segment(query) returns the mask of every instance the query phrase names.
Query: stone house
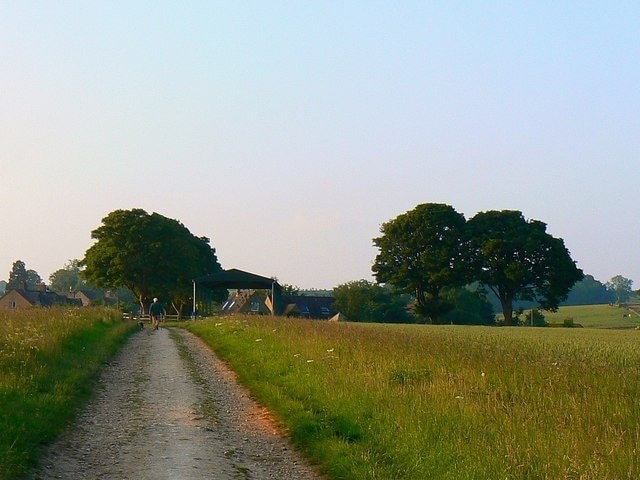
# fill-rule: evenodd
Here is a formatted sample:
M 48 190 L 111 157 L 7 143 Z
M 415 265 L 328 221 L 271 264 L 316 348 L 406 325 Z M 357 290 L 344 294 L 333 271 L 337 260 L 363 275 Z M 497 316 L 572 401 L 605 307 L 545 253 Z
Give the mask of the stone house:
M 48 290 L 44 284 L 36 285 L 36 290 L 30 290 L 22 288 L 14 289 L 16 288 L 9 289 L 0 299 L 0 308 L 17 309 L 21 309 L 35 307 L 45 307 L 61 305 L 67 305 L 81 306 L 81 301 L 77 299 L 71 299 Z

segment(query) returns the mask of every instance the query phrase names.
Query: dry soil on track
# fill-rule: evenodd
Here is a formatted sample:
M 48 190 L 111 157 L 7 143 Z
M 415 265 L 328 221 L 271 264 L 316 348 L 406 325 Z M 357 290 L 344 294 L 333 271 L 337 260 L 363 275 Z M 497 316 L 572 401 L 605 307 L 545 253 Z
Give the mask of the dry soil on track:
M 269 413 L 257 405 L 236 381 L 232 372 L 196 337 L 182 329 L 167 329 L 153 330 L 146 328 L 131 337 L 116 357 L 104 370 L 94 397 L 76 421 L 48 451 L 41 464 L 28 478 L 32 480 L 58 479 L 117 480 L 209 479 L 214 480 L 278 479 L 285 480 L 321 480 L 321 476 L 298 455 L 277 428 Z

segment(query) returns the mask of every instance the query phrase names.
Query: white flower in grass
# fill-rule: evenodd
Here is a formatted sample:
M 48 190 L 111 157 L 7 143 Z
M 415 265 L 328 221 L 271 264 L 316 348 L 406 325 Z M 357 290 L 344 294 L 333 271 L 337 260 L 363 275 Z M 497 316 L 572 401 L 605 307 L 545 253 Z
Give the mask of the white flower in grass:
M 260 342 L 264 340 L 261 338 L 259 338 L 254 341 L 259 342 Z

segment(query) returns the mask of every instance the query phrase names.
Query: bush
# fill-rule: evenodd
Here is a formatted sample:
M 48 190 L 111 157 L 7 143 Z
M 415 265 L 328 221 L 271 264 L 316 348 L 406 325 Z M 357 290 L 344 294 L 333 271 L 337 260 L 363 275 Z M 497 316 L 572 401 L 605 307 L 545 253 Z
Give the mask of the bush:
M 524 319 L 522 323 L 527 326 L 531 326 L 544 327 L 548 326 L 545 317 L 540 310 L 534 308 L 528 312 L 524 315 Z M 533 315 L 533 320 L 531 319 Z

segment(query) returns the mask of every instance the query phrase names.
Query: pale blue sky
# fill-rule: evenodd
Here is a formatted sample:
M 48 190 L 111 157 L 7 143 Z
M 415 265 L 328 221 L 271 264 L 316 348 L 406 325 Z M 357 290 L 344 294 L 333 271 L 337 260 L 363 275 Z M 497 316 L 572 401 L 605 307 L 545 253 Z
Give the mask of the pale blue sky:
M 510 208 L 547 223 L 550 234 L 562 238 L 580 268 L 604 282 L 619 274 L 640 283 L 639 224 L 635 215 L 640 179 L 640 4 L 636 2 L 320 2 L 0 1 L 0 161 L 4 204 L 0 254 L 0 278 L 7 278 L 14 260 L 21 259 L 45 279 L 70 259 L 81 258 L 92 243 L 90 234 L 113 209 L 141 208 L 180 220 L 194 235 L 210 237 L 223 267 L 244 269 L 304 288 L 327 288 L 371 276 L 371 265 L 377 252 L 372 243 L 382 223 L 424 202 L 446 202 L 469 218 L 479 211 Z

